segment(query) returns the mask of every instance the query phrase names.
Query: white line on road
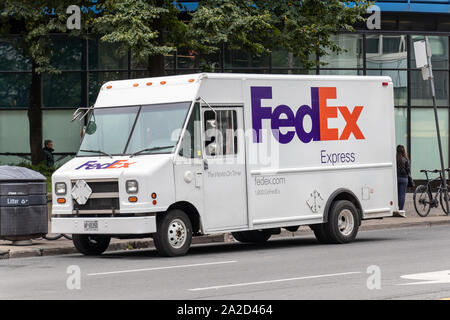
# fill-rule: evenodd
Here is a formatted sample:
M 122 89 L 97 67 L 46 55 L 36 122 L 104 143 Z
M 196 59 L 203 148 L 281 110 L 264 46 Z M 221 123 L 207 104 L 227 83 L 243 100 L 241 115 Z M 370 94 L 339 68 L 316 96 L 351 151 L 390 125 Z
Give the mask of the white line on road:
M 189 291 L 200 291 L 218 289 L 236 287 L 248 286 L 282 282 L 302 280 L 321 278 L 330 277 L 342 276 L 355 274 L 359 274 L 362 272 L 347 272 L 345 273 L 326 274 L 320 275 L 308 276 L 292 278 L 262 281 L 254 282 L 241 283 L 225 285 L 207 287 L 199 288 L 189 289 Z
M 116 271 L 109 272 L 93 273 L 87 275 L 89 276 L 107 275 L 116 274 L 128 273 L 139 272 L 151 271 L 162 270 L 170 269 L 183 268 L 198 267 L 203 266 L 207 266 L 225 264 L 235 263 L 238 261 L 224 261 L 220 262 L 214 262 L 208 263 L 194 264 L 184 265 L 172 266 L 160 267 L 141 269 L 128 270 Z

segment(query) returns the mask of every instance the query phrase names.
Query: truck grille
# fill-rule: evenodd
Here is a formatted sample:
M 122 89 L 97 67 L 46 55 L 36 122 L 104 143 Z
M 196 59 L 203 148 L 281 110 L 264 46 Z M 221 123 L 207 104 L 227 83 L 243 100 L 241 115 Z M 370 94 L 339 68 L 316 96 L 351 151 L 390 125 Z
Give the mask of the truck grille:
M 117 180 L 85 180 L 91 189 L 92 193 L 89 198 L 87 202 L 83 205 L 78 204 L 74 199 L 73 206 L 73 213 L 81 215 L 88 214 L 90 215 L 95 214 L 111 214 L 120 213 L 119 191 L 118 182 Z M 76 181 L 72 181 L 72 187 L 75 185 Z

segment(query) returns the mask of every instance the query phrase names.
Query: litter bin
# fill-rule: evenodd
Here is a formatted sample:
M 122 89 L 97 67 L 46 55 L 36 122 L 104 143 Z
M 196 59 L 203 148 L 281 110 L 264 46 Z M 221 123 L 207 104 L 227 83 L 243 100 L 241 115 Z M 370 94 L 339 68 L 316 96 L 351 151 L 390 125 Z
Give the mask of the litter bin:
M 48 233 L 48 218 L 47 207 L 46 184 L 46 178 L 41 174 L 32 170 L 23 167 L 7 166 L 0 166 L 0 239 L 13 241 L 26 240 L 44 236 Z

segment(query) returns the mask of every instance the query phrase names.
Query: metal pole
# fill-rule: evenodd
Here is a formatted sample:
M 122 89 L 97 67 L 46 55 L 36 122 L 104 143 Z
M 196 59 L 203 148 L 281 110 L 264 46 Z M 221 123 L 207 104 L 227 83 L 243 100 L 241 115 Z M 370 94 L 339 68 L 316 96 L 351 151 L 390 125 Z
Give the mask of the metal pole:
M 442 188 L 444 192 L 446 209 L 445 210 L 447 215 L 449 214 L 449 210 L 448 193 L 446 181 L 445 169 L 443 157 L 442 146 L 439 127 L 437 107 L 436 96 L 435 91 L 434 78 L 432 70 L 431 57 L 427 52 L 429 70 L 430 75 L 429 76 L 431 91 L 433 103 L 435 119 L 436 128 L 437 132 L 438 145 L 440 158 L 441 167 L 442 183 Z M 425 37 L 427 51 L 429 47 L 428 37 Z

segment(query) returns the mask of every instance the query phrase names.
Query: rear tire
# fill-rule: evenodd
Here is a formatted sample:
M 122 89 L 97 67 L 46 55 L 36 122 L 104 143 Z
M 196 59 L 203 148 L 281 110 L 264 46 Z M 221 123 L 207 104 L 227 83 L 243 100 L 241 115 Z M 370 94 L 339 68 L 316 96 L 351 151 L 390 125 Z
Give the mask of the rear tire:
M 155 247 L 160 255 L 170 257 L 185 255 L 189 250 L 192 240 L 192 225 L 190 219 L 182 210 L 174 209 L 162 214 L 157 217 L 157 232 L 153 236 Z
M 358 211 L 352 202 L 345 200 L 340 200 L 332 203 L 328 217 L 328 222 L 320 225 L 312 225 L 310 226 L 319 242 L 323 243 L 342 244 L 352 242 L 356 237 L 360 223 L 360 217 Z
M 233 232 L 232 234 L 235 239 L 240 242 L 247 243 L 263 243 L 267 241 L 271 236 L 270 232 L 266 230 L 253 230 L 251 231 Z
M 439 200 L 442 208 L 445 214 L 448 215 L 449 210 L 447 209 L 446 204 L 446 198 L 445 193 L 443 190 L 440 194 Z M 449 207 L 450 205 L 450 197 L 448 198 L 449 200 Z
M 108 248 L 111 238 L 111 237 L 104 235 L 100 235 L 78 234 L 72 234 L 72 238 L 74 245 L 79 252 L 87 256 L 100 255 Z
M 415 209 L 418 215 L 422 217 L 426 217 L 429 213 L 431 209 L 431 201 L 429 193 L 426 186 L 424 185 L 418 185 L 414 192 L 413 199 Z

